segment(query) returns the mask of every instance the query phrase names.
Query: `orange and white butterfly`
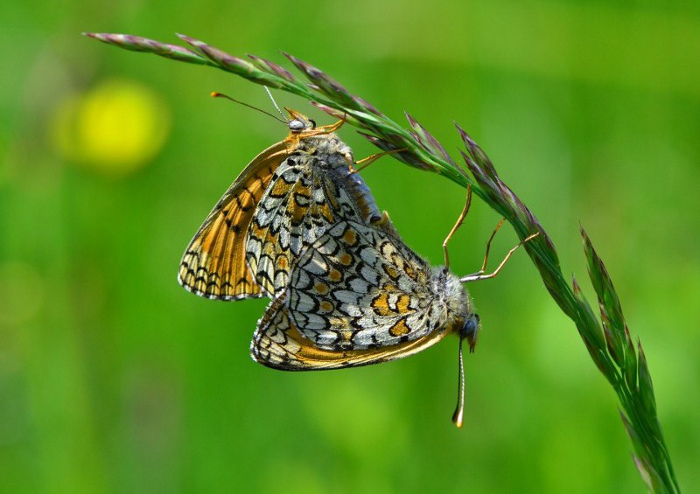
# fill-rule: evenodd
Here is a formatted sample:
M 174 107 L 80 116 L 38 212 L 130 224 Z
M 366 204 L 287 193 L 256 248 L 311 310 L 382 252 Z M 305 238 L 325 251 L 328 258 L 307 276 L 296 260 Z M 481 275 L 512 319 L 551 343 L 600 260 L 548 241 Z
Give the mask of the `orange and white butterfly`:
M 180 264 L 178 280 L 189 291 L 210 299 L 230 300 L 273 295 L 287 285 L 292 264 L 305 247 L 313 243 L 334 224 L 342 220 L 365 222 L 380 221 L 382 217 L 364 181 L 354 171 L 352 150 L 333 133 L 343 124 L 342 120 L 332 125 L 316 128 L 315 123 L 300 113 L 287 109 L 291 118 L 287 123 L 290 132 L 287 138 L 263 151 L 245 168 L 215 206 L 189 244 Z M 362 161 L 377 159 L 378 154 Z
M 452 332 L 460 335 L 459 360 L 460 377 L 458 406 L 453 419 L 458 426 L 462 424 L 464 394 L 462 342 L 465 338 L 473 351 L 478 334 L 479 318 L 463 283 L 494 277 L 519 245 L 512 249 L 498 268 L 491 274 L 484 274 L 487 256 L 480 272 L 460 278 L 452 273 L 446 266 L 433 267 L 404 244 L 392 227 L 346 220 L 337 223 L 302 252 L 292 270 L 289 285 L 275 297 L 260 320 L 251 345 L 251 354 L 254 360 L 272 368 L 284 370 L 326 370 L 367 365 L 404 358 L 428 348 Z M 446 245 L 468 211 L 470 194 L 461 217 L 445 241 L 445 262 L 449 262 Z

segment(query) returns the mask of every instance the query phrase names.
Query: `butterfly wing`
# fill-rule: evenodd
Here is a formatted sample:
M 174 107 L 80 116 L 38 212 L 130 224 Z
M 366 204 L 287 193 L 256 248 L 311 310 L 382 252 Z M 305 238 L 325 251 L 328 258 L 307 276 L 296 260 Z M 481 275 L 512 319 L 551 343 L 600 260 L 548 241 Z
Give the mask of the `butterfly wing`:
M 290 319 L 289 310 L 283 305 L 287 294 L 283 291 L 272 303 L 260 321 L 251 343 L 251 357 L 257 362 L 273 369 L 295 371 L 328 370 L 376 364 L 407 357 L 422 351 L 438 342 L 450 332 L 446 330 L 433 332 L 414 340 L 391 346 L 371 348 L 360 350 L 343 350 L 337 351 L 321 349 L 315 346 L 313 342 L 304 336 Z
M 290 155 L 277 169 L 254 214 L 246 244 L 248 264 L 263 292 L 271 296 L 288 286 L 292 263 L 305 248 L 312 244 L 333 225 L 344 219 L 359 221 L 369 221 L 381 218 L 373 199 L 361 177 L 349 173 L 347 163 L 341 153 L 325 155 L 322 160 L 306 153 L 298 152 Z
M 178 275 L 179 282 L 188 290 L 200 296 L 212 299 L 229 300 L 262 296 L 261 291 L 248 269 L 245 260 L 245 239 L 255 208 L 269 184 L 276 169 L 286 157 L 287 153 L 285 142 L 281 142 L 260 153 L 241 173 L 212 210 L 188 246 L 182 259 Z
M 450 332 L 446 319 L 446 307 L 437 302 L 430 276 L 431 270 L 428 264 L 394 237 L 379 229 L 353 222 L 339 222 L 301 255 L 293 270 L 289 287 L 276 298 L 260 321 L 251 346 L 251 353 L 256 361 L 277 369 L 302 370 L 330 369 L 372 364 L 409 356 L 434 344 Z

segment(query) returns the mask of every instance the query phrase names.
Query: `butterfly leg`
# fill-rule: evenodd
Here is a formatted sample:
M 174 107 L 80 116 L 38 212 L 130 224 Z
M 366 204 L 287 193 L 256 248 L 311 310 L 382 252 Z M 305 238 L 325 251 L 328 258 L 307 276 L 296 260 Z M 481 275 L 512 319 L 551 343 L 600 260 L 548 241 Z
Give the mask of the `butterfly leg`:
M 352 155 L 348 153 L 347 153 L 343 156 L 347 163 L 348 167 L 349 174 L 353 174 L 359 171 L 355 169 Z
M 389 150 L 373 154 L 354 163 L 356 165 L 363 165 L 356 169 L 352 168 L 350 173 L 356 173 L 366 168 L 371 164 L 380 158 L 390 154 L 402 152 L 407 150 L 407 148 L 402 148 L 398 149 Z
M 481 269 L 477 272 L 481 274 L 485 273 L 486 268 L 490 251 L 491 244 L 496 234 L 504 223 L 506 218 L 502 218 L 497 225 L 491 235 L 486 245 L 486 249 L 484 258 Z
M 304 134 L 306 136 L 323 135 L 332 133 L 336 131 L 346 122 L 345 116 L 344 114 L 343 118 L 332 124 L 316 128 L 316 129 L 306 131 Z
M 517 249 L 525 243 L 538 236 L 540 232 L 537 232 L 527 237 L 520 242 L 507 253 L 505 257 L 496 269 L 491 274 L 484 274 L 488 256 L 488 252 L 491 241 L 495 235 L 496 232 L 504 222 L 503 218 L 499 223 L 496 229 L 489 240 L 487 247 L 487 253 L 481 270 L 475 273 L 460 278 L 460 282 L 469 282 L 493 278 L 497 276 L 506 263 Z
M 470 208 L 472 195 L 471 188 L 470 184 L 467 187 L 467 196 L 466 200 L 465 205 L 457 221 L 445 239 L 443 243 L 444 259 L 445 267 L 449 270 L 449 256 L 447 246 L 452 237 L 456 232 L 463 222 Z

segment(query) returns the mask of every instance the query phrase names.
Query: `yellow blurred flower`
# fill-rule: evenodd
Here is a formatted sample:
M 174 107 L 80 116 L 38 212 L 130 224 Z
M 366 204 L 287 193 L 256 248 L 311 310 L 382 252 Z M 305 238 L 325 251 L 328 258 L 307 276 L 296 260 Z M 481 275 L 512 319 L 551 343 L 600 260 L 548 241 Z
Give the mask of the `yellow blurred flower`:
M 57 151 L 63 158 L 107 175 L 122 176 L 132 173 L 150 162 L 161 149 L 170 130 L 170 113 L 167 107 L 153 91 L 142 85 L 128 80 L 107 80 L 85 93 L 67 98 L 58 107 L 51 130 L 51 137 Z

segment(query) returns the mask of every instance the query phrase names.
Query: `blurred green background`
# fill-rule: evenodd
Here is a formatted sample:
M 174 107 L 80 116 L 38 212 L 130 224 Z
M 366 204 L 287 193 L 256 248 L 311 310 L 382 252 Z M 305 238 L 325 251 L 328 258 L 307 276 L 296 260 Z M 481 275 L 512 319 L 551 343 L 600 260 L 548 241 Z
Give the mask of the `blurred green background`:
M 317 65 L 398 121 L 407 109 L 456 154 L 458 139 L 451 120 L 457 119 L 487 151 L 504 178 L 537 215 L 556 243 L 565 273 L 575 273 L 588 290 L 578 230 L 579 221 L 588 229 L 616 284 L 632 333 L 642 339 L 655 383 L 660 417 L 681 486 L 689 491 L 699 483 L 700 405 L 700 225 L 700 4 L 696 2 L 563 1 L 339 2 L 177 2 L 129 0 L 122 2 L 25 2 L 4 4 L 0 29 L 0 56 L 4 67 L 0 94 L 0 491 L 16 492 L 643 492 L 612 390 L 594 367 L 574 328 L 548 296 L 529 259 L 520 251 L 497 279 L 469 286 L 484 324 L 479 346 L 467 359 L 467 408 L 465 429 L 458 431 L 450 422 L 457 385 L 457 338 L 450 338 L 422 354 L 390 364 L 326 373 L 281 373 L 256 365 L 248 356 L 249 340 L 267 301 L 213 302 L 190 295 L 175 282 L 181 253 L 215 202 L 255 153 L 286 136 L 284 126 L 257 112 L 208 97 L 215 89 L 270 110 L 263 88 L 221 71 L 119 50 L 79 36 L 82 31 L 123 32 L 173 42 L 180 31 L 236 54 L 253 53 L 283 64 L 282 49 Z M 407 243 L 434 263 L 441 263 L 441 244 L 463 205 L 464 191 L 446 180 L 385 158 L 362 172 L 381 208 L 388 210 Z M 485 241 L 499 218 L 479 200 L 452 244 L 453 271 L 463 275 L 480 267 Z M 349 126 L 339 132 L 361 159 L 375 150 Z M 289 94 L 276 92 L 277 100 L 329 124 L 330 119 Z M 494 262 L 517 240 L 506 228 L 494 243 Z

